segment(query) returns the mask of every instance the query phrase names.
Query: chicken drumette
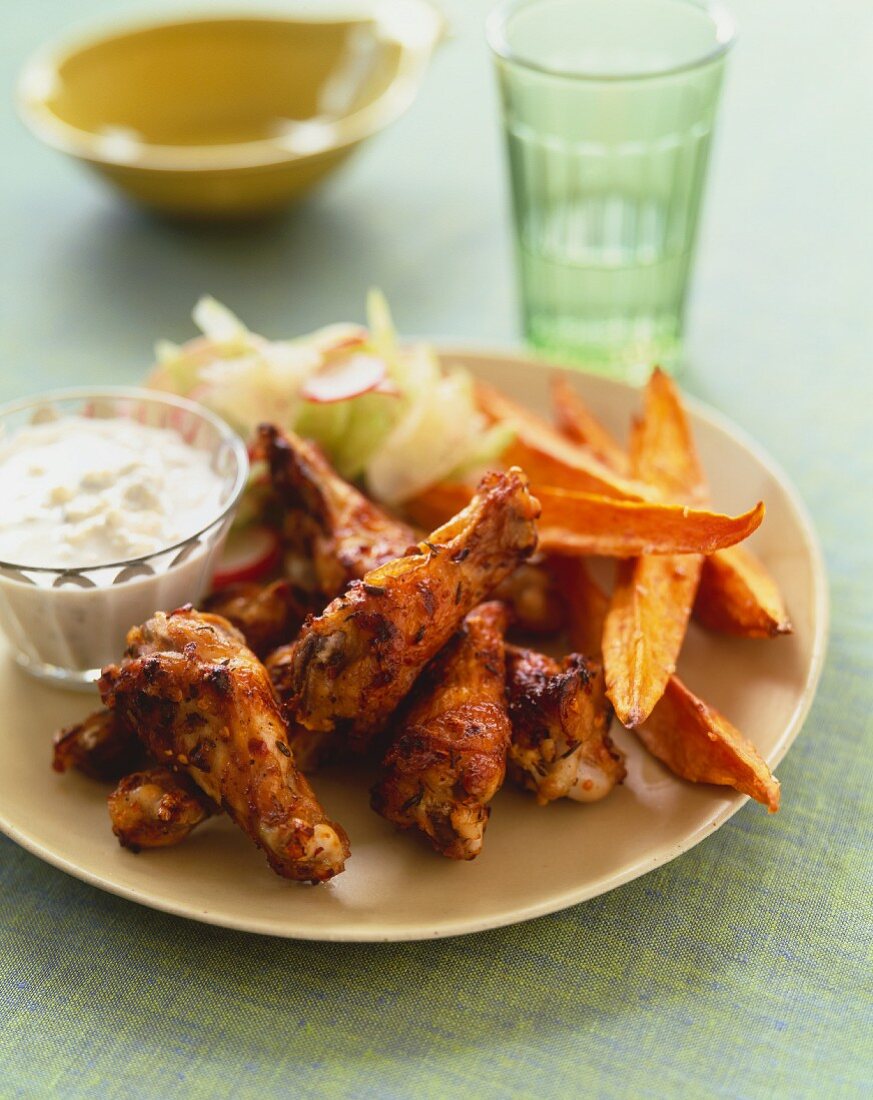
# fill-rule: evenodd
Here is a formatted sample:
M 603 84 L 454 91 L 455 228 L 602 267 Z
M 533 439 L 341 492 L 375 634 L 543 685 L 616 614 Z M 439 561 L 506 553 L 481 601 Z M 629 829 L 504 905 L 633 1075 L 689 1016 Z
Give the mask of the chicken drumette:
M 157 761 L 182 767 L 208 797 L 221 806 L 264 852 L 274 870 L 285 877 L 313 881 L 327 880 L 342 870 L 350 849 L 343 829 L 327 819 L 304 776 L 297 769 L 279 708 L 263 666 L 246 647 L 241 636 L 224 618 L 183 608 L 168 615 L 160 613 L 128 634 L 128 651 L 120 667 L 108 666 L 99 682 L 103 699 L 126 728 L 135 731 Z
M 569 656 L 561 663 L 535 650 L 506 646 L 507 694 L 512 730 L 508 761 L 509 772 L 515 780 L 533 792 L 541 805 L 564 796 L 581 801 L 593 801 L 604 797 L 625 775 L 624 761 L 607 734 L 613 711 L 606 698 L 601 668 L 576 653 Z
M 318 617 L 308 621 L 294 645 L 280 649 L 267 660 L 274 685 L 298 724 L 315 731 L 342 730 L 358 748 L 365 747 L 408 693 L 421 670 L 441 650 L 467 614 L 535 550 L 538 503 L 529 493 L 523 473 L 517 469 L 486 475 L 470 505 L 405 556 L 368 573 L 362 581 L 356 581 Z
M 267 585 L 241 583 L 221 590 L 206 600 L 205 608 L 222 616 L 243 633 L 246 644 L 260 657 L 295 638 L 309 610 L 302 594 L 288 580 L 279 580 Z M 76 724 L 61 729 L 54 737 L 53 768 L 61 773 L 74 768 L 89 777 L 104 781 L 115 781 L 145 764 L 147 760 L 145 748 L 133 732 L 124 728 L 112 711 L 100 709 Z
M 142 849 L 172 846 L 184 840 L 194 828 L 216 811 L 216 807 L 196 786 L 187 775 L 163 766 L 156 766 L 146 770 L 135 772 L 122 778 L 108 799 L 108 807 L 113 830 L 121 845 L 135 851 Z
M 507 616 L 503 604 L 493 602 L 480 606 L 468 615 L 462 628 L 431 663 L 418 680 L 398 725 L 398 732 L 383 763 L 383 776 L 372 791 L 372 808 L 399 827 L 420 829 L 438 852 L 452 859 L 474 859 L 481 849 L 491 801 L 504 780 L 510 728 L 505 699 L 505 665 L 503 635 Z
M 311 561 L 318 590 L 328 601 L 340 594 L 352 579 L 360 579 L 373 569 L 404 554 L 418 539 L 410 527 L 389 515 L 336 474 L 316 445 L 270 425 L 262 425 L 258 431 L 257 454 L 268 462 L 274 496 L 285 517 L 285 524 L 290 540 Z

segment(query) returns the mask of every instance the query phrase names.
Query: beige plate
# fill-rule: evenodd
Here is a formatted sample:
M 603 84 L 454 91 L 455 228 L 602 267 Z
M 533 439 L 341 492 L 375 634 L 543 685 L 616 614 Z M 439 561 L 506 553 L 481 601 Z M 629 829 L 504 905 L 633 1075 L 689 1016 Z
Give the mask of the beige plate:
M 506 789 L 497 797 L 482 856 L 468 865 L 442 860 L 408 836 L 400 835 L 368 809 L 365 778 L 346 783 L 337 775 L 317 777 L 317 789 L 330 814 L 343 822 L 352 838 L 353 854 L 346 872 L 330 885 L 314 888 L 284 882 L 269 871 L 262 856 L 228 820 L 211 820 L 178 849 L 134 855 L 120 849 L 109 828 L 103 788 L 77 775 L 58 776 L 49 769 L 51 731 L 90 709 L 86 699 L 35 683 L 0 654 L 0 690 L 5 728 L 0 742 L 0 828 L 29 851 L 78 878 L 139 903 L 204 922 L 254 932 L 316 940 L 381 941 L 425 939 L 483 930 L 553 912 L 614 888 L 680 855 L 714 831 L 744 804 L 746 798 L 720 788 L 689 785 L 673 777 L 621 729 L 615 737 L 629 757 L 626 785 L 598 805 L 554 804 L 543 810 L 522 794 Z M 692 627 L 679 667 L 684 680 L 752 737 L 771 766 L 778 763 L 797 734 L 811 702 L 823 662 L 827 628 L 826 582 L 821 555 L 808 517 L 794 489 L 765 453 L 726 421 L 702 407 L 693 406 L 694 427 L 717 507 L 736 512 L 763 498 L 768 517 L 752 542 L 784 590 L 795 626 L 795 635 L 773 641 L 741 641 L 708 635 Z M 540 411 L 547 411 L 547 372 L 530 360 L 506 354 L 462 352 L 446 354 Z M 594 377 L 568 374 L 611 428 L 622 434 L 639 397 L 631 388 Z

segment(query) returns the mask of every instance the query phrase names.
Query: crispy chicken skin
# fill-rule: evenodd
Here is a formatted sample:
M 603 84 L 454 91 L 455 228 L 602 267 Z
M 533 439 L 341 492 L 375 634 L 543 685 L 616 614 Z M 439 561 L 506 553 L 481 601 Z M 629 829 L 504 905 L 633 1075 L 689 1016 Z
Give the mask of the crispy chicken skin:
M 167 615 L 162 612 L 128 633 L 126 657 L 120 666 L 107 667 L 99 683 L 103 699 L 141 739 L 158 761 L 183 767 L 207 796 L 220 805 L 265 853 L 272 868 L 283 877 L 322 882 L 342 871 L 350 849 L 343 829 L 326 818 L 305 777 L 296 767 L 280 711 L 264 668 L 245 645 L 239 632 L 219 616 L 184 608 Z
M 220 615 L 225 618 L 242 633 L 249 648 L 261 658 L 277 647 L 293 640 L 310 610 L 305 597 L 289 580 L 281 579 L 265 585 L 244 582 L 228 586 L 209 596 L 204 603 L 204 610 Z
M 108 799 L 108 808 L 113 830 L 122 846 L 136 852 L 142 849 L 172 846 L 184 840 L 193 829 L 213 813 L 216 808 L 186 775 L 163 766 L 158 766 L 137 772 L 122 778 Z
M 311 557 L 319 590 L 329 600 L 340 594 L 351 580 L 363 578 L 369 571 L 404 554 L 417 540 L 412 528 L 390 516 L 335 473 L 316 445 L 270 425 L 262 425 L 258 431 L 257 454 L 267 461 L 275 497 L 286 515 L 286 525 L 293 528 L 293 540 Z
M 362 581 L 356 581 L 319 616 L 308 621 L 294 645 L 278 650 L 267 661 L 275 687 L 296 721 L 310 730 L 337 730 L 346 733 L 355 747 L 364 749 L 408 693 L 420 672 L 450 639 L 468 612 L 478 604 L 535 549 L 538 502 L 529 494 L 523 473 L 517 469 L 486 475 L 470 505 L 405 556 L 368 573 Z
M 490 812 L 489 804 L 504 781 L 510 730 L 505 698 L 505 664 L 503 635 L 508 617 L 502 604 L 495 602 L 483 604 L 468 615 L 463 626 L 418 679 L 399 724 L 397 735 L 382 764 L 382 777 L 373 790 L 371 801 L 374 811 L 403 828 L 418 828 L 440 854 L 456 860 L 471 860 L 479 854 Z
M 145 763 L 147 755 L 142 744 L 133 732 L 125 728 L 109 710 L 101 709 L 91 714 L 81 722 L 64 728 L 55 734 L 52 765 L 55 771 L 62 772 L 74 768 L 90 778 L 111 783 Z
M 598 665 L 590 664 L 578 654 L 570 654 L 562 663 L 531 649 L 506 646 L 507 693 L 512 731 L 508 768 L 513 779 L 534 793 L 540 805 L 565 796 L 581 802 L 602 799 L 626 775 L 622 757 L 607 735 L 612 713 L 605 695 L 602 671 Z

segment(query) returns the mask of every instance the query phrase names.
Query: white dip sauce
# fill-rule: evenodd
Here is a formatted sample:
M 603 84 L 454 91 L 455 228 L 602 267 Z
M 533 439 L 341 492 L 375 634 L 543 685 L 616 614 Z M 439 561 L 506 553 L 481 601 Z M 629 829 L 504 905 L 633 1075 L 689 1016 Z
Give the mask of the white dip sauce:
M 156 612 L 199 600 L 212 575 L 232 517 L 222 517 L 227 479 L 211 468 L 211 453 L 188 443 L 173 430 L 149 426 L 126 418 L 109 419 L 72 416 L 48 419 L 44 416 L 0 441 L 0 563 L 0 610 L 0 627 L 10 641 L 19 661 L 37 673 L 79 682 L 93 678 L 94 670 L 121 657 L 127 631 Z M 111 564 L 148 556 L 148 561 L 132 565 Z
M 223 481 L 210 467 L 210 455 L 185 443 L 175 431 L 144 425 L 128 419 L 97 419 L 73 416 L 23 427 L 0 445 L 0 560 L 27 566 L 91 567 L 148 555 L 173 545 L 208 525 L 219 514 Z

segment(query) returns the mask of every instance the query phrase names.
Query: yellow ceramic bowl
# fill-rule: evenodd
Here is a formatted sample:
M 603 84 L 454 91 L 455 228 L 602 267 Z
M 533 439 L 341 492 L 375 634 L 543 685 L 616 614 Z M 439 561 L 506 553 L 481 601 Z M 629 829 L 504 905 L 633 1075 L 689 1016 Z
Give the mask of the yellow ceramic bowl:
M 137 201 L 179 215 L 213 217 L 258 214 L 290 203 L 341 162 L 358 144 L 401 114 L 412 102 L 444 25 L 440 14 L 425 0 L 373 0 L 363 12 L 323 1 L 291 15 L 197 15 L 130 27 L 41 53 L 26 65 L 19 84 L 19 110 L 32 131 L 46 143 L 86 163 Z

